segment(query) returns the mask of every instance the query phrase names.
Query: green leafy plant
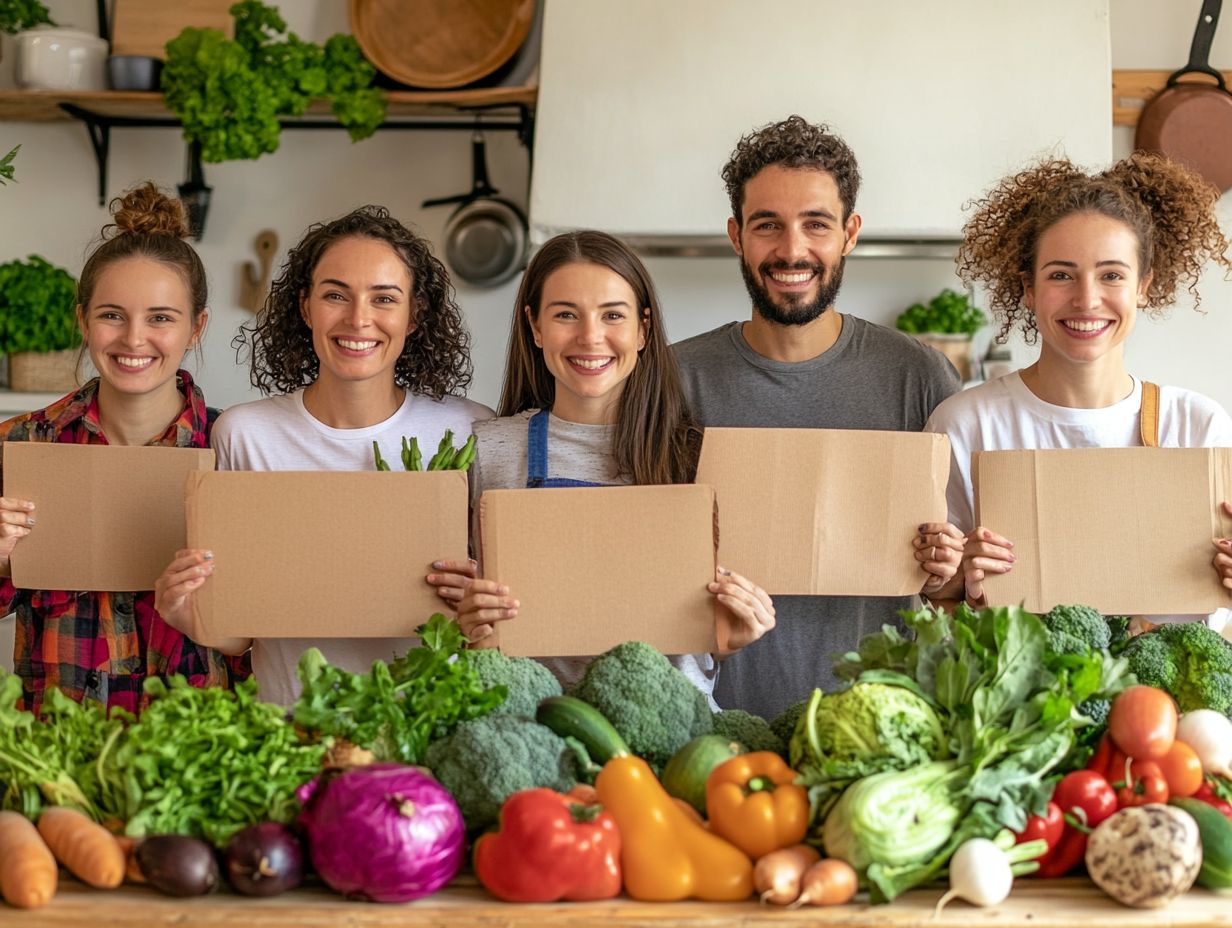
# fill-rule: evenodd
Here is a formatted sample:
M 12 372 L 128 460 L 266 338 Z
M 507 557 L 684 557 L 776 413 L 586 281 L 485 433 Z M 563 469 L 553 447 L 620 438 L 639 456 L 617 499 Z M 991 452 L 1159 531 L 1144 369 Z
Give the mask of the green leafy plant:
M 76 282 L 69 272 L 51 264 L 38 255 L 31 255 L 26 261 L 16 260 L 0 265 L 0 353 L 49 352 L 75 348 L 82 342 L 76 319 Z
M 926 304 L 918 303 L 912 305 L 897 317 L 896 326 L 900 331 L 912 334 L 932 333 L 972 335 L 988 321 L 984 312 L 974 304 L 968 296 L 946 288 Z
M 12 149 L 2 158 L 0 158 L 0 185 L 4 185 L 10 181 L 15 182 L 13 161 L 21 146 L 17 145 Z
M 371 135 L 385 118 L 385 95 L 371 84 L 376 73 L 351 35 L 335 34 L 323 46 L 304 41 L 290 31 L 276 9 L 257 0 L 242 0 L 229 9 L 235 20 L 235 39 L 229 40 L 217 29 L 186 28 L 166 45 L 167 59 L 161 78 L 167 106 L 181 118 L 186 141 L 200 143 L 203 161 L 215 163 L 234 159 L 254 159 L 278 149 L 282 117 L 302 115 L 313 98 L 328 99 L 333 113 L 355 142 Z
M 0 0 L 0 32 L 12 34 L 41 25 L 55 25 L 45 4 L 37 0 Z

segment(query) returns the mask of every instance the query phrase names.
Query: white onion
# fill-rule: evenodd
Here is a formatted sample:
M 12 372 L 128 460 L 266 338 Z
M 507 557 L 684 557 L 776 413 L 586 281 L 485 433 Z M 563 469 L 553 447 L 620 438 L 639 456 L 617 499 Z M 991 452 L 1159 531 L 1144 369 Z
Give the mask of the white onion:
M 1205 773 L 1213 773 L 1225 777 L 1232 777 L 1232 720 L 1218 711 L 1207 709 L 1199 709 L 1182 714 L 1178 723 L 1176 738 L 1193 748 L 1200 760 Z

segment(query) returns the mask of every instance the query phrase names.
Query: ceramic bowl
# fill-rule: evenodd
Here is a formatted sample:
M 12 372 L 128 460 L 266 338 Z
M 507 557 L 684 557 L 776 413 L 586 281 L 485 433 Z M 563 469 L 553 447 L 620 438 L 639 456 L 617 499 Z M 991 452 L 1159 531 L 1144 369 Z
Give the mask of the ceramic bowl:
M 15 37 L 16 66 L 15 77 L 18 88 L 29 90 L 99 91 L 106 89 L 106 63 L 108 43 L 96 35 L 80 30 L 55 27 L 39 27 L 19 33 Z

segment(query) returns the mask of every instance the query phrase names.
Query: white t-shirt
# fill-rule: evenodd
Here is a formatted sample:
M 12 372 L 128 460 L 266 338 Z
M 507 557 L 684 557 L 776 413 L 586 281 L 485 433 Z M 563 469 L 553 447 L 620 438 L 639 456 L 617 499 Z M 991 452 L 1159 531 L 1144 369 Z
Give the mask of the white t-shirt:
M 1129 396 L 1111 406 L 1099 408 L 1072 408 L 1053 405 L 1038 398 L 1023 382 L 1019 372 L 1014 373 L 957 393 L 939 404 L 925 426 L 925 430 L 948 435 L 952 447 L 951 472 L 946 494 L 950 521 L 966 533 L 975 527 L 971 461 L 973 452 L 989 450 L 1048 449 L 1140 446 L 1141 382 L 1135 378 Z M 1214 399 L 1179 387 L 1160 386 L 1159 439 L 1160 447 L 1232 447 L 1232 419 Z M 1227 620 L 1228 609 L 1221 609 L 1212 617 L 1211 624 L 1221 628 Z
M 448 428 L 458 437 L 469 436 L 474 421 L 493 417 L 490 408 L 463 398 L 447 397 L 439 401 L 407 392 L 403 404 L 388 420 L 369 427 L 354 429 L 333 429 L 312 416 L 303 404 L 303 390 L 230 407 L 218 419 L 211 434 L 219 470 L 290 471 L 365 471 L 374 469 L 373 440 L 379 442 L 386 460 L 397 462 L 403 436 L 417 436 L 421 448 L 434 449 Z M 292 705 L 301 690 L 295 669 L 300 656 L 307 647 L 317 646 L 332 664 L 354 672 L 367 672 L 376 658 L 388 661 L 420 643 L 414 636 L 401 639 L 373 638 L 256 638 L 252 647 L 253 669 L 263 701 Z

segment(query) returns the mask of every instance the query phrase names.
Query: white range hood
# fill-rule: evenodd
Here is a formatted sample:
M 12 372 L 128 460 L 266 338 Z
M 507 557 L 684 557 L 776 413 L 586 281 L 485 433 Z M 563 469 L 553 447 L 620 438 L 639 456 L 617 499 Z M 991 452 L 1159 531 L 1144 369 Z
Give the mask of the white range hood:
M 1082 164 L 1105 164 L 1112 150 L 1108 0 L 1037 0 L 1033 3 L 976 0 L 852 2 L 845 0 L 546 0 L 530 206 L 531 235 L 534 244 L 568 228 L 599 228 L 633 239 L 649 254 L 730 254 L 724 231 L 730 209 L 718 173 L 741 134 L 794 113 L 830 125 L 850 143 L 860 162 L 864 182 L 857 206 L 865 222 L 857 254 L 952 254 L 966 203 L 1004 174 L 1043 154 L 1064 154 Z

